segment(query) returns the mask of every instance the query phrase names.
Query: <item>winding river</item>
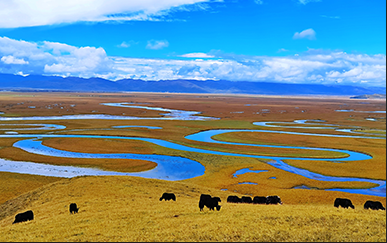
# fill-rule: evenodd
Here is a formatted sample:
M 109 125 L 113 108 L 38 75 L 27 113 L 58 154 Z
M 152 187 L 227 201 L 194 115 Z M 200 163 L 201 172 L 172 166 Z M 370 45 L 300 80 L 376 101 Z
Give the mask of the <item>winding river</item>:
M 101 103 L 101 105 L 112 106 L 126 108 L 132 108 L 152 110 L 161 111 L 160 115 L 163 117 L 144 117 L 120 116 L 115 115 L 95 114 L 68 115 L 58 116 L 43 116 L 21 117 L 0 117 L 0 121 L 11 121 L 34 120 L 59 120 L 90 119 L 129 120 L 197 120 L 201 121 L 219 119 L 219 118 L 208 117 L 202 116 L 197 116 L 202 112 L 193 111 L 189 111 L 169 109 L 157 107 L 138 106 L 130 105 L 133 103 L 127 103 L 124 102 L 120 103 Z
M 17 142 L 13 146 L 34 154 L 58 157 L 75 158 L 90 158 L 137 159 L 151 161 L 157 163 L 156 167 L 148 171 L 132 173 L 125 173 L 70 166 L 58 166 L 29 162 L 12 161 L 0 159 L 0 171 L 33 174 L 48 176 L 69 177 L 84 175 L 112 175 L 135 176 L 168 180 L 182 180 L 200 176 L 205 173 L 205 167 L 198 162 L 178 156 L 131 154 L 127 153 L 121 154 L 109 154 L 79 153 L 60 150 L 45 146 L 39 139 L 44 138 L 93 138 L 138 140 L 152 143 L 167 148 L 198 153 L 231 156 L 245 157 L 270 160 L 269 164 L 276 168 L 303 176 L 310 179 L 326 181 L 338 181 L 342 182 L 349 181 L 367 182 L 379 185 L 368 189 L 343 189 L 337 188 L 328 190 L 386 197 L 386 181 L 361 178 L 340 177 L 326 176 L 288 165 L 282 160 L 298 160 L 339 162 L 371 159 L 372 157 L 366 154 L 349 150 L 290 146 L 279 146 L 258 144 L 234 143 L 215 140 L 213 136 L 225 133 L 236 132 L 265 132 L 317 136 L 376 139 L 385 139 L 385 137 L 375 136 L 341 135 L 310 133 L 300 133 L 280 131 L 262 130 L 225 129 L 223 130 L 209 130 L 186 136 L 186 139 L 201 142 L 235 145 L 298 149 L 327 151 L 345 153 L 347 157 L 337 158 L 312 158 L 251 155 L 216 151 L 191 147 L 159 139 L 134 137 L 84 135 L 46 134 L 8 134 L 0 135 L 0 138 L 26 138 Z M 101 105 L 118 106 L 128 108 L 139 108 L 157 110 L 168 113 L 162 117 L 152 118 L 140 117 L 144 119 L 185 120 L 208 120 L 217 118 L 197 116 L 201 112 L 175 110 L 153 107 L 131 106 L 127 103 L 105 103 Z M 8 117 L 0 120 L 48 120 L 67 119 L 100 119 L 100 115 L 93 116 L 83 115 L 82 118 L 78 116 L 48 117 Z M 337 129 L 338 125 L 330 124 L 321 124 L 318 128 L 315 123 L 311 123 L 312 127 L 294 126 L 290 128 L 313 129 Z M 49 130 L 56 129 L 65 129 L 59 125 L 35 124 L 27 124 L 43 127 Z M 272 123 L 282 124 L 279 122 L 257 122 L 253 125 L 261 126 L 282 127 Z M 291 123 L 295 125 L 300 124 L 308 125 L 307 122 L 324 122 L 319 120 L 297 120 Z M 114 116 L 105 116 L 101 119 L 136 119 L 136 117 Z M 159 129 L 159 127 L 133 126 L 127 125 L 112 128 L 139 127 L 151 129 Z M 352 133 L 352 129 L 345 129 L 340 131 Z M 14 127 L 13 131 L 23 129 Z

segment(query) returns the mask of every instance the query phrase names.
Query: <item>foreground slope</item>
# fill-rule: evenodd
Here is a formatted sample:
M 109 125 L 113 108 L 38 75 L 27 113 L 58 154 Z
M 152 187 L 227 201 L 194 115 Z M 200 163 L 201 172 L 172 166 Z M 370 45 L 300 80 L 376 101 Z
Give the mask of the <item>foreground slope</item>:
M 226 197 L 231 194 L 242 196 L 236 193 L 222 191 L 196 185 L 189 182 L 171 182 L 133 177 L 80 177 L 58 181 L 47 185 L 8 201 L 0 206 L 0 241 L 382 241 L 386 242 L 386 211 L 363 210 L 363 206 L 355 203 L 355 210 L 338 208 L 329 205 L 260 205 L 226 203 Z M 201 192 L 222 198 L 221 211 L 210 211 L 206 208 L 201 213 L 197 205 Z M 36 218 L 32 221 L 13 224 L 14 214 L 32 209 Z M 172 192 L 176 194 L 177 201 L 158 201 L 163 192 Z M 80 209 L 78 214 L 69 215 L 69 203 L 77 203 Z

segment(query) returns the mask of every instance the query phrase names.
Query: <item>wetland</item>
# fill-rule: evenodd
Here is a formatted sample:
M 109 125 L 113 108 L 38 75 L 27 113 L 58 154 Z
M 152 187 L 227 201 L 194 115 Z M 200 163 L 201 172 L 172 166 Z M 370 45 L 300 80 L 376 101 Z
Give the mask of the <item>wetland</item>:
M 62 94 L 36 93 L 26 97 L 14 93 L 2 96 L 0 140 L 4 143 L 0 150 L 0 173 L 28 174 L 46 177 L 107 176 L 113 175 L 130 176 L 173 181 L 192 180 L 202 183 L 215 182 L 213 187 L 252 195 L 262 189 L 274 192 L 278 190 L 301 190 L 308 194 L 309 188 L 386 198 L 385 175 L 378 170 L 385 167 L 385 131 L 383 127 L 385 123 L 385 102 L 379 100 L 367 103 L 343 98 L 323 98 L 312 104 L 305 98 L 213 95 L 205 96 L 188 95 L 136 94 L 126 96 L 118 95 L 101 95 L 96 98 L 94 94 Z M 361 173 L 353 173 L 358 164 L 367 169 Z M 378 122 L 370 122 L 368 113 L 378 117 Z M 321 163 L 329 164 L 324 171 L 320 169 Z M 254 177 L 255 171 L 266 172 Z M 343 102 L 348 109 L 342 112 Z M 235 161 L 222 163 L 222 159 Z M 339 143 L 326 143 L 335 140 Z

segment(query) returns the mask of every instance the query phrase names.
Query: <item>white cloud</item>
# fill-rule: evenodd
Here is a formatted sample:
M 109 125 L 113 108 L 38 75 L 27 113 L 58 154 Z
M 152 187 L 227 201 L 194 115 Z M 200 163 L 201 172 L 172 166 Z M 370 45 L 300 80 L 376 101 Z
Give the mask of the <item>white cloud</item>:
M 309 29 L 303 30 L 303 31 L 299 33 L 300 32 L 296 32 L 293 37 L 293 39 L 301 39 L 306 38 L 312 40 L 316 39 L 316 32 L 312 29 L 311 28 Z
M 6 37 L 0 37 L 0 56 L 3 56 L 1 60 L 6 66 L 0 65 L 0 72 L 12 73 L 16 73 L 20 72 L 34 74 L 67 74 L 77 76 L 88 76 L 103 72 L 110 68 L 111 62 L 107 56 L 105 50 L 102 48 L 88 47 L 76 47 L 61 43 L 51 42 L 47 42 L 35 43 L 10 39 Z
M 253 1 L 257 4 L 261 4 L 259 5 L 263 4 L 263 1 L 261 0 L 255 0 Z
M 28 61 L 23 60 L 25 59 L 20 59 L 13 56 L 3 56 L 0 60 L 6 64 L 17 64 L 21 65 L 24 64 L 28 64 Z
M 162 49 L 169 46 L 169 45 L 168 41 L 164 40 L 152 40 L 148 41 L 146 48 L 148 49 L 157 50 Z
M 103 48 L 87 47 L 82 47 L 78 48 L 74 47 L 67 55 L 61 55 L 56 57 L 56 62 L 52 64 L 46 64 L 44 67 L 44 72 L 49 73 L 67 73 L 88 75 L 92 75 L 96 72 L 103 72 L 110 64 L 109 60 L 104 49 Z
M 138 44 L 140 43 L 132 40 L 129 41 L 123 41 L 121 44 L 117 45 L 117 47 L 122 48 L 128 48 Z
M 28 74 L 24 74 L 24 73 L 20 71 L 21 72 L 17 72 L 16 75 L 19 75 L 25 77 L 30 75 Z
M 211 2 L 216 0 L 141 0 L 136 1 L 132 0 L 68 0 L 64 1 L 60 0 L 51 1 L 43 0 L 0 0 L 0 28 L 15 28 L 19 27 L 49 25 L 64 23 L 71 23 L 79 21 L 115 21 L 138 20 L 147 20 L 152 19 L 152 15 L 156 15 L 163 11 L 188 5 L 206 2 Z
M 327 79 L 332 80 L 338 79 L 339 80 L 349 79 L 353 81 L 351 82 L 357 83 L 361 82 L 363 83 L 368 82 L 371 80 L 376 80 L 380 79 L 385 81 L 386 70 L 386 66 L 384 65 L 365 65 L 359 64 L 359 65 L 352 68 L 347 71 L 345 70 L 341 71 L 343 72 L 337 71 L 331 71 L 326 73 L 326 75 Z
M 281 48 L 276 52 L 280 53 L 281 52 L 285 52 L 290 51 L 284 48 Z
M 114 71 L 103 77 L 110 79 L 117 79 L 128 78 L 149 80 L 172 79 L 193 79 L 204 80 L 208 79 L 242 81 L 269 81 L 299 83 L 329 84 L 341 82 L 343 84 L 359 84 L 362 79 L 363 85 L 380 86 L 385 86 L 385 80 L 386 70 L 385 65 L 386 61 L 386 57 L 382 55 L 376 55 L 372 56 L 364 55 L 356 61 L 352 61 L 356 55 L 337 53 L 310 55 L 305 53 L 296 57 L 292 56 L 280 57 L 235 57 L 218 56 L 217 58 L 204 60 L 193 59 L 185 60 L 173 60 L 129 58 L 113 58 L 115 73 Z M 361 64 L 367 61 L 367 65 Z M 364 80 L 368 80 L 365 84 Z
M 119 45 L 118 46 L 118 47 L 127 48 L 131 46 L 130 44 L 124 41 Z
M 127 78 L 150 80 L 173 79 L 187 79 L 208 80 L 206 79 L 241 81 L 270 81 L 295 83 L 328 84 L 336 83 L 345 84 L 353 84 L 386 87 L 386 54 L 373 55 L 357 54 L 350 54 L 339 51 L 310 50 L 296 56 L 292 55 L 275 57 L 263 56 L 242 56 L 212 52 L 211 58 L 203 58 L 210 55 L 203 53 L 190 53 L 182 55 L 179 59 L 162 59 L 140 58 L 116 57 L 108 56 L 103 48 L 87 47 L 76 47 L 62 43 L 48 42 L 36 43 L 0 37 L 0 73 L 39 74 L 63 76 L 100 77 L 115 80 Z M 17 63 L 22 61 L 26 62 L 21 65 Z
M 315 2 L 319 2 L 322 0 L 299 0 L 299 4 L 300 3 L 304 5 L 308 4 L 306 3 Z
M 320 15 L 321 17 L 335 19 L 340 19 L 340 17 L 338 16 L 330 16 L 324 15 Z
M 0 54 L 3 55 L 11 55 L 19 58 L 27 56 L 35 60 L 39 59 L 40 58 L 47 58 L 45 57 L 40 56 L 42 53 L 38 48 L 36 43 L 28 42 L 21 40 L 20 41 L 12 39 L 5 37 L 0 37 Z
M 186 53 L 188 54 L 180 55 L 180 57 L 193 58 L 214 58 L 214 56 L 213 55 L 209 55 L 205 53 Z

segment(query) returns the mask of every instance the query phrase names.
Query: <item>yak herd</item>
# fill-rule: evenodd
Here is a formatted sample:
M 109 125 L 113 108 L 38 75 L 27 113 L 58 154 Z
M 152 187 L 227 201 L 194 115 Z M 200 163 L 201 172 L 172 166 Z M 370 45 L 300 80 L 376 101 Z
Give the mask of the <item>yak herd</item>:
M 227 203 L 240 203 L 261 204 L 265 204 L 267 205 L 272 204 L 276 205 L 279 204 L 283 204 L 279 196 L 256 196 L 252 198 L 248 196 L 243 196 L 240 198 L 234 195 L 227 196 Z M 199 208 L 202 212 L 205 206 L 211 211 L 220 210 L 221 206 L 219 203 L 222 200 L 218 197 L 213 197 L 207 194 L 201 194 L 199 201 Z M 334 207 L 350 208 L 354 209 L 355 208 L 350 199 L 342 198 L 336 198 L 334 202 Z M 385 210 L 381 202 L 377 201 L 372 201 L 368 200 L 364 205 L 364 209 L 381 210 Z M 176 197 L 174 193 L 164 193 L 160 199 L 161 202 L 163 200 L 167 201 L 171 200 L 176 201 Z
M 350 199 L 342 198 L 336 198 L 334 202 L 334 207 L 335 207 L 339 208 L 340 206 L 343 208 L 349 208 L 349 207 L 353 209 L 355 208 Z M 377 201 L 373 201 L 367 200 L 364 205 L 364 209 L 381 210 L 385 210 L 381 202 Z
M 237 196 L 228 196 L 227 201 L 229 203 L 243 203 L 262 204 L 282 204 L 282 202 L 279 196 L 269 196 L 265 197 L 261 196 L 257 196 L 252 199 L 251 197 L 247 196 L 243 196 L 240 198 Z
M 267 204 L 265 205 L 274 204 L 283 204 L 279 196 L 266 196 L 268 197 L 258 196 L 252 198 L 248 196 L 244 196 L 240 197 L 233 195 L 227 197 L 227 203 L 239 203 L 262 204 Z M 211 211 L 220 210 L 221 206 L 219 203 L 222 200 L 218 197 L 213 197 L 207 194 L 201 194 L 199 201 L 199 208 L 202 212 L 205 206 Z M 34 216 L 32 209 L 27 211 L 16 215 L 13 224 L 33 220 Z M 334 207 L 350 208 L 354 209 L 355 208 L 350 199 L 342 198 L 336 198 L 334 202 Z M 372 201 L 368 200 L 364 205 L 364 209 L 381 210 L 385 210 L 381 202 L 377 201 Z M 162 201 L 163 199 L 167 201 L 171 200 L 176 201 L 176 197 L 174 193 L 163 193 L 159 200 Z M 69 207 L 70 214 L 78 213 L 79 209 L 75 203 L 71 203 Z

